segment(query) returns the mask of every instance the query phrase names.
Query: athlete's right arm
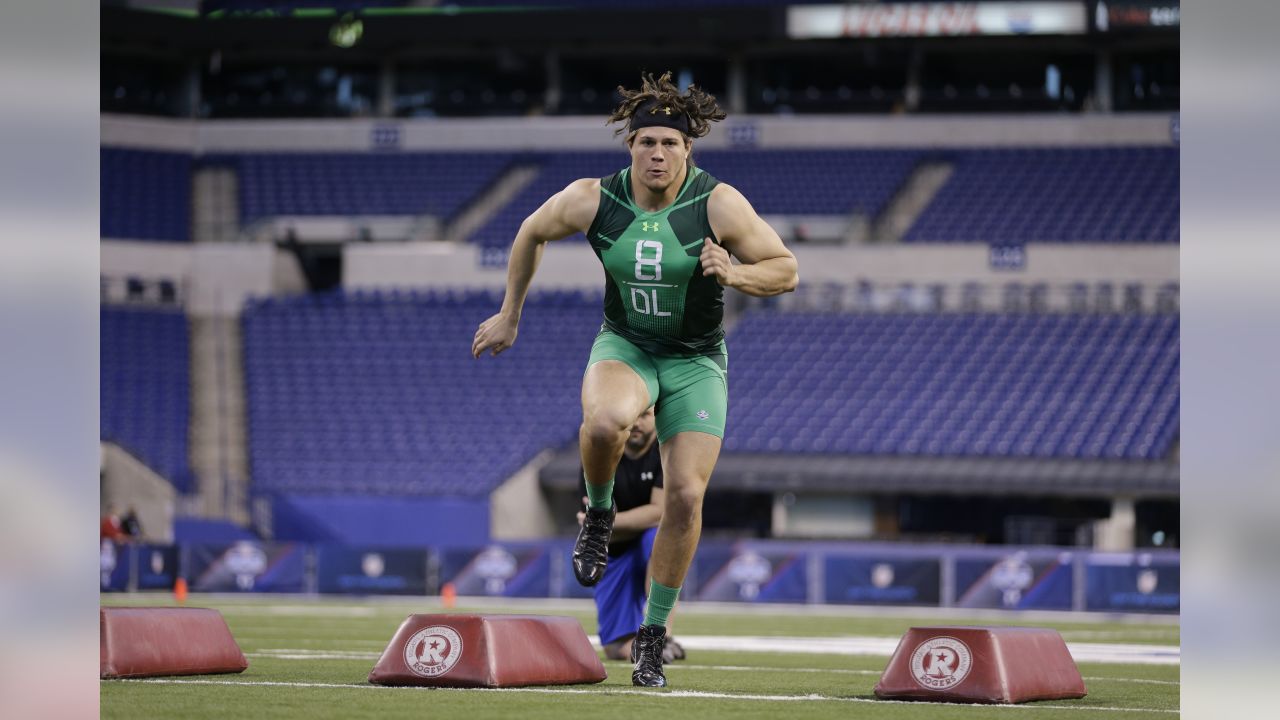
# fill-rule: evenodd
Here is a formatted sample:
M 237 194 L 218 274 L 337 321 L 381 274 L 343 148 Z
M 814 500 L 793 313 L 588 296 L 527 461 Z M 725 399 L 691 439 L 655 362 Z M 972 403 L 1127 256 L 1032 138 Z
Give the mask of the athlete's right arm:
M 665 495 L 663 487 L 652 487 L 650 503 L 617 513 L 612 530 L 611 541 L 623 541 L 632 539 L 641 535 L 650 528 L 657 527 L 661 521 L 664 511 Z
M 510 251 L 506 292 L 501 310 L 480 325 L 473 339 L 472 354 L 476 359 L 487 350 L 494 356 L 514 345 L 524 302 L 540 260 L 545 243 L 566 237 L 577 231 L 586 232 L 595 216 L 599 202 L 600 180 L 589 178 L 577 180 L 547 200 L 542 206 L 523 221 Z

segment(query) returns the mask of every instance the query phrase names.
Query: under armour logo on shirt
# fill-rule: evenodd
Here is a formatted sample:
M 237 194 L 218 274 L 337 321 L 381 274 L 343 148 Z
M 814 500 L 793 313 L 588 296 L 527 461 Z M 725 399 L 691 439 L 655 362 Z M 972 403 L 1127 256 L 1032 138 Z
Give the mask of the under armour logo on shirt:
M 705 420 L 709 418 L 709 413 L 704 410 L 699 410 L 696 414 L 699 419 Z

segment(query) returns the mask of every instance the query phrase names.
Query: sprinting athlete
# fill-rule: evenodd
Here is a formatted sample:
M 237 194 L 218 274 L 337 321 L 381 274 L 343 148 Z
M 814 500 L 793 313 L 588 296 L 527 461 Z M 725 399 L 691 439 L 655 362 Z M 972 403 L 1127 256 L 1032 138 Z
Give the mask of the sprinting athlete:
M 481 323 L 473 339 L 472 356 L 500 353 L 514 344 L 524 303 L 545 243 L 583 231 L 605 268 L 604 322 L 592 348 L 582 383 L 583 420 L 579 434 L 589 506 L 573 552 L 574 575 L 585 586 L 595 585 L 604 573 L 615 508 L 612 499 L 613 477 L 632 422 L 653 404 L 664 475 L 664 513 L 654 541 L 648 607 L 632 647 L 633 685 L 665 687 L 662 659 L 668 616 L 676 603 L 700 536 L 702 500 L 721 448 L 727 404 L 727 352 L 723 339 L 723 288 L 729 287 L 754 296 L 773 296 L 796 288 L 798 263 L 773 229 L 761 219 L 741 193 L 693 165 L 693 142 L 726 116 L 712 96 L 691 85 L 682 95 L 667 73 L 656 79 L 646 74 L 639 90 L 618 89 L 624 99 L 606 122 L 621 122 L 632 163 L 609 177 L 578 179 L 550 198 L 523 222 L 511 248 L 506 293 L 500 312 Z

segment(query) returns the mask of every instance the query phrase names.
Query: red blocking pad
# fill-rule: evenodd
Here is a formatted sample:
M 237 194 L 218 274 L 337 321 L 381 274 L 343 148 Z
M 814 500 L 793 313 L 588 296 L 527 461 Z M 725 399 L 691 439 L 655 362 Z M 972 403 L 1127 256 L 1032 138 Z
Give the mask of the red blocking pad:
M 1036 700 L 1080 698 L 1087 694 L 1084 682 L 1060 634 L 1053 629 L 1014 627 L 913 627 L 905 634 L 874 690 L 876 696 L 882 699 L 915 700 L 970 703 L 1018 703 Z
M 100 678 L 131 678 L 157 676 L 232 673 L 243 672 L 249 663 L 235 641 L 222 615 L 217 610 L 198 608 L 175 608 L 117 607 L 100 609 Z
M 369 682 L 382 685 L 412 685 L 446 687 L 479 687 L 496 688 L 525 686 L 599 683 L 607 677 L 605 669 L 579 622 L 571 617 L 545 616 L 469 614 L 414 614 L 403 622 L 369 675 Z

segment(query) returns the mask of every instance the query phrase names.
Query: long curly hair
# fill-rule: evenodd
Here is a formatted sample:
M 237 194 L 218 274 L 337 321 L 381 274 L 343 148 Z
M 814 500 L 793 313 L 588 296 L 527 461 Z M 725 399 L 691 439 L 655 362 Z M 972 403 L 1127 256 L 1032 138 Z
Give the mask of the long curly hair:
M 615 130 L 615 136 L 628 131 L 631 118 L 641 105 L 651 100 L 668 105 L 687 116 L 689 121 L 689 136 L 693 138 L 703 137 L 710 131 L 710 123 L 724 120 L 727 114 L 717 105 L 716 97 L 691 84 L 683 96 L 672 80 L 672 73 L 668 70 L 655 80 L 653 73 L 641 73 L 642 84 L 638 90 L 629 90 L 621 85 L 616 89 L 623 99 L 605 123 L 623 122 L 622 126 Z

